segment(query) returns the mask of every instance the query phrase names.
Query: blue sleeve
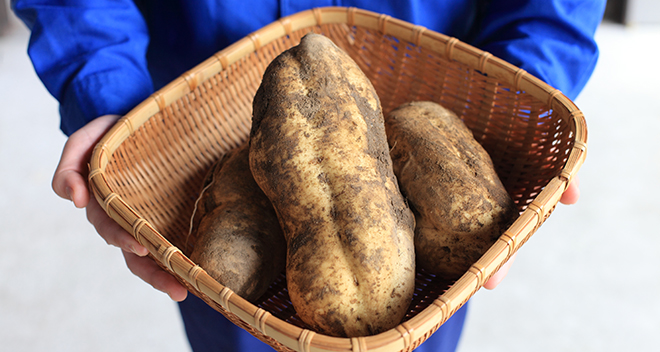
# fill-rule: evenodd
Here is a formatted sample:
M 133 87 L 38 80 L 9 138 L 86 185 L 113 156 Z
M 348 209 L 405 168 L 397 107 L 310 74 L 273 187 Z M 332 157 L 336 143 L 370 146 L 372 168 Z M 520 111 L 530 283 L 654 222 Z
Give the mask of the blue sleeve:
M 151 94 L 153 87 L 146 63 L 146 52 L 149 40 L 146 24 L 141 14 L 131 0 L 77 1 L 57 1 L 13 0 L 12 9 L 31 31 L 28 53 L 37 74 L 48 90 L 60 103 L 61 129 L 68 136 L 96 117 L 108 114 L 124 114 Z
M 469 42 L 477 47 L 524 69 L 562 92 L 571 99 L 575 99 L 593 72 L 598 56 L 598 50 L 594 37 L 595 32 L 602 19 L 606 0 L 491 0 L 481 14 Z

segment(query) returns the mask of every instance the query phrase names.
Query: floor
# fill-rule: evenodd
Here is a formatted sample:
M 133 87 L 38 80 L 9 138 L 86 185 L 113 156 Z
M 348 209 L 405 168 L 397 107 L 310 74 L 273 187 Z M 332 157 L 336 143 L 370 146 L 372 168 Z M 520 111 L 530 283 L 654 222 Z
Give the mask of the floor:
M 506 280 L 494 291 L 481 290 L 473 297 L 459 352 L 480 351 L 657 351 L 660 327 L 660 237 L 653 218 L 659 215 L 660 143 L 660 94 L 655 83 L 660 81 L 657 59 L 660 53 L 660 26 L 602 25 L 597 34 L 602 56 L 592 79 L 576 102 L 587 118 L 589 133 L 589 155 L 580 173 L 582 197 L 577 205 L 560 207 L 522 249 Z M 175 304 L 128 272 L 119 251 L 105 244 L 86 220 L 84 210 L 77 209 L 70 203 L 59 198 L 50 190 L 50 180 L 65 140 L 58 128 L 58 105 L 38 81 L 26 55 L 27 29 L 13 21 L 9 31 L 0 39 L 0 232 L 0 342 L 6 351 L 190 351 Z

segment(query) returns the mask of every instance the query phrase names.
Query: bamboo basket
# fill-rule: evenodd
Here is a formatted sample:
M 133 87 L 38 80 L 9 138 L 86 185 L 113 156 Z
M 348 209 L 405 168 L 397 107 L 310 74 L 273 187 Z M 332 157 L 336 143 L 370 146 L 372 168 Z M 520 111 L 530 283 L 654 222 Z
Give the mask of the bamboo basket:
M 430 336 L 480 288 L 530 237 L 551 214 L 566 187 L 585 159 L 587 134 L 586 122 L 580 110 L 562 93 L 515 66 L 453 38 L 388 16 L 354 8 L 329 7 L 304 11 L 279 20 L 255 32 L 211 57 L 155 93 L 119 120 L 97 145 L 91 158 L 89 179 L 94 195 L 108 214 L 150 251 L 150 255 L 159 265 L 175 275 L 192 292 L 236 324 L 279 351 L 412 351 Z M 403 322 L 394 329 L 372 336 L 345 338 L 327 336 L 308 329 L 297 316 L 288 297 L 284 273 L 255 305 L 250 303 L 217 282 L 186 256 L 190 249 L 184 247 L 194 203 L 205 172 L 222 154 L 244 142 L 248 138 L 251 122 L 252 101 L 266 67 L 278 54 L 294 45 L 309 31 L 324 34 L 347 52 L 370 78 L 378 93 L 385 113 L 406 101 L 431 99 L 457 112 L 492 157 L 500 178 L 520 209 L 521 215 L 478 261 L 457 281 L 450 282 L 418 270 L 413 301 Z

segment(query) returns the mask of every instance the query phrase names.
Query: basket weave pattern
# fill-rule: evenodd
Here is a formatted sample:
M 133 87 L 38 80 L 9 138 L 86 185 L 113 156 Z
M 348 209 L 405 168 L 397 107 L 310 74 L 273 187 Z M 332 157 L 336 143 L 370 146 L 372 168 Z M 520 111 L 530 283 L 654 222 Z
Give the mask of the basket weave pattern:
M 425 340 L 476 292 L 538 228 L 552 212 L 562 193 L 583 162 L 586 154 L 586 126 L 583 115 L 572 102 L 556 90 L 518 68 L 455 39 L 387 16 L 352 8 L 331 7 L 306 11 L 280 20 L 258 31 L 208 59 L 150 97 L 121 119 L 96 147 L 90 162 L 90 183 L 96 197 L 109 215 L 148 248 L 153 259 L 172 273 L 193 292 L 232 321 L 280 351 L 372 351 L 411 351 Z M 284 273 L 255 306 L 218 283 L 185 256 L 194 241 L 187 238 L 192 212 L 204 174 L 215 160 L 247 139 L 250 129 L 253 98 L 267 65 L 283 51 L 295 45 L 310 31 L 326 35 L 351 56 L 371 80 L 379 95 L 385 113 L 405 102 L 416 100 L 436 101 L 457 113 L 489 153 L 503 183 L 518 205 L 521 215 L 480 260 L 455 283 L 418 271 L 413 302 L 402 324 L 391 330 L 375 336 L 354 338 L 329 337 L 310 331 L 296 315 L 289 301 Z

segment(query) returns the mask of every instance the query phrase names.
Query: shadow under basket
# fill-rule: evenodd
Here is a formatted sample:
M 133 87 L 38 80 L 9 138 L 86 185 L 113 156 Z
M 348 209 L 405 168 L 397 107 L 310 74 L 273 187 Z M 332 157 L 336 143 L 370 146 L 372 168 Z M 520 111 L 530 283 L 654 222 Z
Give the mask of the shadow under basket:
M 159 265 L 172 273 L 192 292 L 233 322 L 279 351 L 412 351 L 431 335 L 478 290 L 529 238 L 550 215 L 570 181 L 585 160 L 587 133 L 584 116 L 574 104 L 560 92 L 519 68 L 458 40 L 388 16 L 353 8 L 329 7 L 305 11 L 276 21 L 214 55 L 151 96 L 118 121 L 95 148 L 90 163 L 90 183 L 96 198 L 109 215 L 150 251 L 150 255 Z M 206 171 L 222 154 L 244 142 L 249 136 L 253 99 L 267 65 L 283 51 L 295 45 L 310 31 L 326 35 L 352 57 L 371 80 L 380 98 L 384 114 L 403 103 L 418 100 L 435 101 L 456 112 L 491 156 L 499 176 L 521 212 L 520 216 L 459 280 L 450 282 L 418 270 L 414 299 L 403 322 L 395 328 L 373 336 L 343 338 L 327 336 L 309 329 L 297 316 L 288 297 L 284 273 L 258 302 L 250 303 L 217 282 L 185 255 L 191 250 L 185 247 L 191 215 Z

